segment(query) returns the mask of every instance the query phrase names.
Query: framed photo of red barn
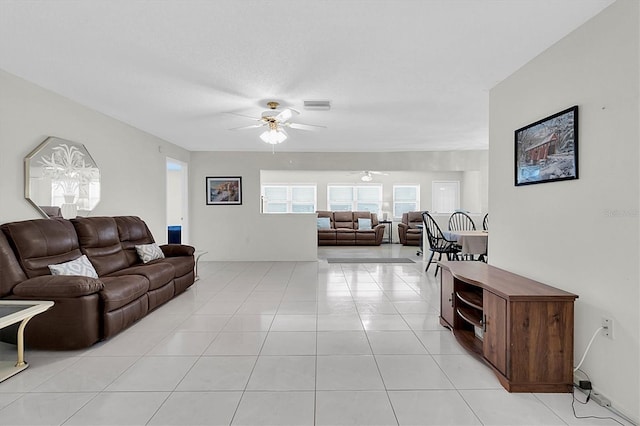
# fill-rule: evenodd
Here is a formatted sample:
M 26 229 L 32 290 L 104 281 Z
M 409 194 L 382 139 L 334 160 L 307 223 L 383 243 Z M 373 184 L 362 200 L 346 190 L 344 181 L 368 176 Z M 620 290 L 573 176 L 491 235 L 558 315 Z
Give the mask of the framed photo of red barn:
M 517 186 L 573 179 L 578 179 L 578 106 L 574 106 L 521 128 L 515 131 L 515 185 Z
M 206 177 L 206 205 L 242 205 L 242 188 L 241 177 Z

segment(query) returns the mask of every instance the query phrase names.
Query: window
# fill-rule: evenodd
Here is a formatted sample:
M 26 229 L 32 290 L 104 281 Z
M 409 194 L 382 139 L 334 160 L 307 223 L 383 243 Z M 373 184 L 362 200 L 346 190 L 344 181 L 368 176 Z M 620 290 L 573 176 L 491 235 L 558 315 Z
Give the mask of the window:
M 316 210 L 316 186 L 291 186 L 291 213 L 314 213 Z
M 353 186 L 343 185 L 328 185 L 328 209 L 332 211 L 367 211 L 380 214 L 382 203 L 382 185 Z
M 355 197 L 354 192 L 354 187 L 350 186 L 328 186 L 328 209 L 331 211 L 348 211 L 353 210 Z
M 403 213 L 411 211 L 420 211 L 420 202 L 419 198 L 420 192 L 420 185 L 394 185 L 393 190 L 393 217 L 398 218 L 402 217 Z
M 452 213 L 460 208 L 459 185 L 459 181 L 432 181 L 432 211 L 435 213 Z
M 263 213 L 314 213 L 316 210 L 316 185 L 262 185 Z

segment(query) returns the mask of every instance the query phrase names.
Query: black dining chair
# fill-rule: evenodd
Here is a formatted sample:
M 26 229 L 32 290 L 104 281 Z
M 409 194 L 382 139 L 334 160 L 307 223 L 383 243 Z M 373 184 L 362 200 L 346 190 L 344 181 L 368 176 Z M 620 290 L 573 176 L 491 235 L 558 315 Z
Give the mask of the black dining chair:
M 457 211 L 452 214 L 449 219 L 448 225 L 448 229 L 453 231 L 460 230 L 476 230 L 475 224 L 470 216 L 463 212 Z
M 489 224 L 488 213 L 486 213 L 483 219 L 483 224 L 482 222 L 483 230 L 488 232 L 489 228 Z M 488 252 L 484 254 L 480 255 L 478 260 L 487 263 Z
M 425 273 L 429 268 L 435 253 L 439 254 L 438 260 L 442 260 L 442 255 L 445 254 L 448 260 L 458 260 L 458 255 L 460 252 L 460 248 L 456 246 L 456 241 L 451 241 L 446 239 L 438 225 L 430 214 L 426 211 L 422 213 L 424 226 L 424 230 L 426 231 L 429 248 L 431 252 Z M 440 265 L 437 265 L 435 274 L 436 276 Z
M 456 211 L 450 216 L 448 224 L 448 229 L 451 231 L 475 231 L 476 229 L 475 224 L 470 216 L 464 212 L 460 211 Z M 467 260 L 475 260 L 474 255 L 468 254 L 463 256 Z

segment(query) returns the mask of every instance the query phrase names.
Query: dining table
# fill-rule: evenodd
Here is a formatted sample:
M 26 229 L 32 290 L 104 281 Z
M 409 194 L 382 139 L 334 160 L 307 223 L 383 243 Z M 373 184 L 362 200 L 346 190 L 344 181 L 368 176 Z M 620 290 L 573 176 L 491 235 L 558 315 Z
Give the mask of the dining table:
M 451 230 L 442 232 L 447 240 L 454 241 L 461 247 L 461 254 L 466 255 L 487 255 L 488 239 L 488 231 L 480 230 Z

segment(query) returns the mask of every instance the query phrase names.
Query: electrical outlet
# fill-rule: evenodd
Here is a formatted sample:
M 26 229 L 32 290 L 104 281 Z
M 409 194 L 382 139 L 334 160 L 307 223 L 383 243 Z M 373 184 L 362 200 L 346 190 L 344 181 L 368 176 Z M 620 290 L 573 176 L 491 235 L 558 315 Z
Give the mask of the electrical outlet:
M 614 323 L 612 319 L 608 317 L 602 317 L 602 322 L 601 324 L 603 328 L 602 332 L 603 336 L 604 336 L 610 339 L 614 339 Z

